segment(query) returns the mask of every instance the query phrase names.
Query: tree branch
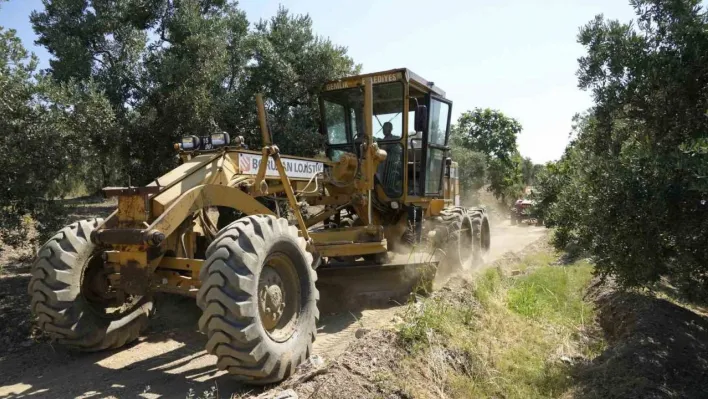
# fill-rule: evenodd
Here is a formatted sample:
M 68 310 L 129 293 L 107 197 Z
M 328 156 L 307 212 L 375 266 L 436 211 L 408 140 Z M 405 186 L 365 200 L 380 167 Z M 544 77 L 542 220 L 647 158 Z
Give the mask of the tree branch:
M 167 42 L 168 43 L 173 44 L 166 36 L 166 26 L 170 11 L 173 7 L 173 5 L 172 0 L 168 1 L 162 18 L 160 32 L 160 38 L 163 42 Z
M 126 74 L 121 74 L 120 77 L 128 81 L 134 88 L 147 97 L 149 94 L 149 92 L 138 84 L 134 79 Z M 109 65 L 102 60 L 94 56 L 92 59 L 97 62 L 101 64 L 106 68 L 113 67 L 113 64 Z M 103 51 L 97 51 L 100 53 L 106 53 L 109 57 L 112 61 L 112 57 L 109 52 Z
M 202 14 L 206 14 L 208 12 L 212 5 L 212 1 L 210 0 L 206 0 L 203 7 Z

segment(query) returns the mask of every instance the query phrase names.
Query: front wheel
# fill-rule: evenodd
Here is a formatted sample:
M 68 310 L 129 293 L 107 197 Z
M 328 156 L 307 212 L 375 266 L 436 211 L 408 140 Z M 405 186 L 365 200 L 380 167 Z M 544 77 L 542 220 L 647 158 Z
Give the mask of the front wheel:
M 312 255 L 306 251 L 306 241 L 298 235 L 298 229 L 289 225 L 285 219 L 263 215 L 243 217 L 221 230 L 207 250 L 207 258 L 200 273 L 202 284 L 197 297 L 198 305 L 204 311 L 198 326 L 208 335 L 207 351 L 218 357 L 217 368 L 227 371 L 238 379 L 254 384 L 265 384 L 278 382 L 290 376 L 298 365 L 310 355 L 316 332 L 316 323 L 319 317 L 317 305 L 319 294 L 315 286 L 316 277 Z

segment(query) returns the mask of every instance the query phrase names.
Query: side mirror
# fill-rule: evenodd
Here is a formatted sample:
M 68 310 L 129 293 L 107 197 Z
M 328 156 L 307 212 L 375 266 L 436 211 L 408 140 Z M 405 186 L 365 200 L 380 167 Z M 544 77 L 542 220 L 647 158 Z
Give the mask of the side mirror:
M 425 105 L 417 105 L 415 111 L 415 122 L 414 124 L 415 132 L 421 132 L 425 130 L 427 126 L 428 119 L 427 108 Z

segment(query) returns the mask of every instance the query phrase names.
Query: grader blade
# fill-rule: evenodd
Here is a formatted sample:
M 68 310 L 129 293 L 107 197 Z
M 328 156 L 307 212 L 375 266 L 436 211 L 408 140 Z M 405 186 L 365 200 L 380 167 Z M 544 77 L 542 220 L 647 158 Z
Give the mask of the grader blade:
M 380 308 L 406 303 L 413 294 L 431 291 L 437 267 L 437 262 L 403 263 L 396 263 L 376 264 L 372 262 L 364 261 L 360 262 L 335 264 L 318 269 L 318 278 L 317 285 L 321 295 L 320 307 L 323 312 L 330 312 L 346 310 L 352 311 L 367 308 Z

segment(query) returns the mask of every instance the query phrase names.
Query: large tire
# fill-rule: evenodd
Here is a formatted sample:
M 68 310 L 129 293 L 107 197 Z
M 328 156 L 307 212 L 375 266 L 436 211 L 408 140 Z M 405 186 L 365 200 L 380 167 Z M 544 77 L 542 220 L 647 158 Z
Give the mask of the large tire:
M 255 215 L 242 218 L 223 229 L 207 250 L 207 258 L 200 273 L 202 284 L 196 301 L 204 313 L 199 322 L 200 329 L 208 336 L 207 351 L 218 357 L 217 368 L 227 371 L 238 379 L 253 384 L 265 384 L 279 382 L 291 375 L 297 366 L 310 356 L 316 333 L 316 323 L 319 317 L 317 305 L 319 294 L 315 286 L 316 273 L 312 266 L 312 255 L 306 251 L 306 241 L 298 235 L 298 230 L 284 219 L 263 215 Z M 282 311 L 280 319 L 268 312 L 274 305 Z
M 475 226 L 471 217 L 467 209 L 460 207 L 449 207 L 442 210 L 440 216 L 441 225 L 437 229 L 441 234 L 443 249 L 446 255 L 442 263 L 446 272 L 453 272 L 464 269 L 470 260 L 474 262 L 475 258 L 480 251 L 479 226 Z
M 86 351 L 95 351 L 120 347 L 136 339 L 147 324 L 154 305 L 148 296 L 138 299 L 125 309 L 112 314 L 107 314 L 99 308 L 86 292 L 89 281 L 94 281 L 85 277 L 104 267 L 100 255 L 102 251 L 90 241 L 90 234 L 102 221 L 102 219 L 81 220 L 64 228 L 44 244 L 38 252 L 38 256 L 32 267 L 32 276 L 28 289 L 31 299 L 31 311 L 36 316 L 39 327 L 46 331 L 50 337 L 71 348 Z
M 491 247 L 491 238 L 489 222 L 486 211 L 482 208 L 469 208 L 468 213 L 472 222 L 474 243 L 473 264 L 476 265 L 482 262 L 482 255 L 488 252 Z

